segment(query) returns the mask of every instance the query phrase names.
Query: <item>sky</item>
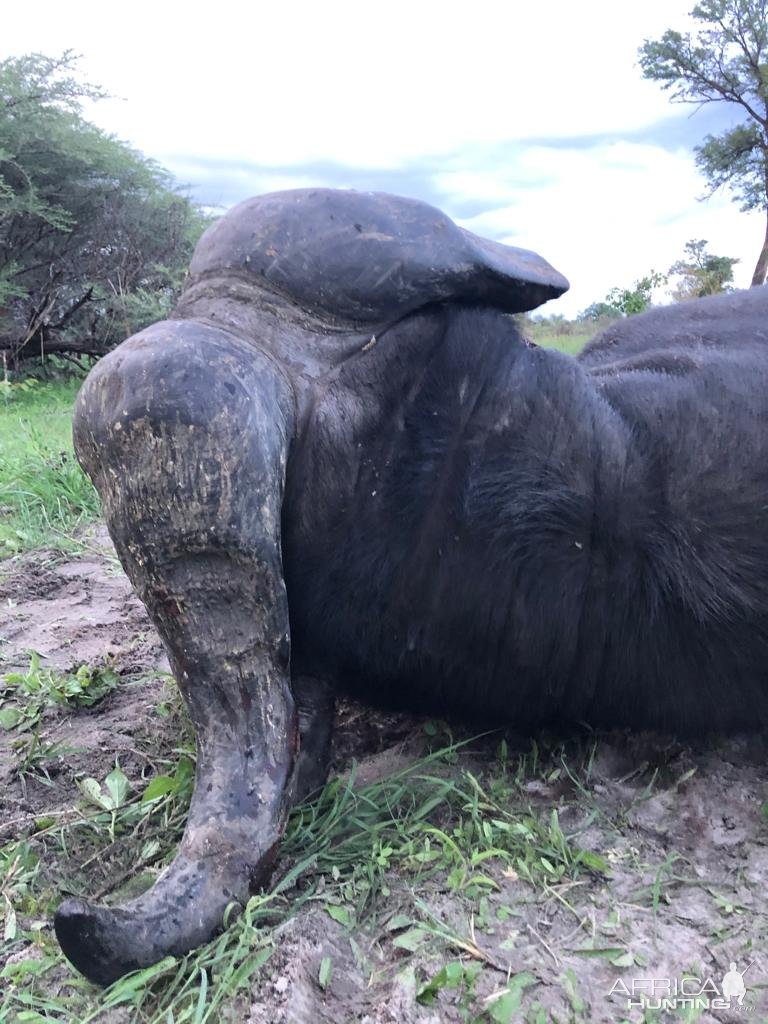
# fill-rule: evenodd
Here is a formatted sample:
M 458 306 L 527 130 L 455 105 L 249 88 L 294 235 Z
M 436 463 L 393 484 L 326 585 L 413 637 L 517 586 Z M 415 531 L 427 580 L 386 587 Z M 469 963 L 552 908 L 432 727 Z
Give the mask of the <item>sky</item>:
M 475 233 L 539 252 L 572 282 L 569 293 L 541 308 L 541 313 L 573 316 L 616 286 L 628 286 L 651 270 L 667 271 L 689 239 L 707 239 L 712 252 L 739 258 L 735 283 L 748 286 L 765 230 L 762 213 L 742 214 L 727 192 L 701 202 L 707 186 L 695 167 L 693 148 L 705 137 L 739 121 L 730 107 L 675 105 L 657 84 L 643 80 L 637 61 L 638 46 L 669 28 L 686 30 L 693 0 L 648 0 L 638 5 L 609 0 L 464 0 L 394 0 L 252 1 L 248 7 L 225 0 L 205 4 L 167 0 L 116 5 L 79 0 L 16 4 L 3 14 L 0 59 L 29 52 L 80 54 L 82 77 L 105 88 L 111 98 L 86 106 L 88 118 L 166 166 L 198 201 L 225 209 L 250 195 L 294 187 L 319 186 L 388 191 L 429 201 Z

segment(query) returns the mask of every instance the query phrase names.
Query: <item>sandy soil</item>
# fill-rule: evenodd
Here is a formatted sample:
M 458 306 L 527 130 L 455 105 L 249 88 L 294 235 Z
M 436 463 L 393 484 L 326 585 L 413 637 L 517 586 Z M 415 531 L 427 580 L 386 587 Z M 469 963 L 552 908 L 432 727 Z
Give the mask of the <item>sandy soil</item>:
M 543 814 L 557 806 L 563 831 L 579 833 L 578 843 L 611 861 L 611 876 L 555 885 L 544 895 L 520 879 L 485 865 L 499 886 L 479 909 L 434 880 L 417 894 L 425 907 L 456 934 L 473 938 L 487 965 L 477 979 L 472 1014 L 461 1006 L 461 992 L 443 991 L 434 1007 L 422 1007 L 414 1000 L 417 988 L 449 959 L 461 956 L 425 947 L 413 955 L 396 944 L 395 914 L 414 903 L 408 878 L 393 877 L 388 904 L 369 928 L 350 931 L 312 903 L 281 928 L 275 954 L 231 1019 L 261 1024 L 356 1021 L 377 1024 L 474 1020 L 483 1000 L 504 988 L 507 976 L 529 970 L 536 981 L 525 991 L 523 1020 L 613 1022 L 644 1019 L 610 991 L 618 980 L 679 978 L 684 970 L 720 981 L 732 960 L 746 973 L 748 992 L 744 1008 L 702 1011 L 699 1022 L 768 1021 L 768 778 L 766 742 L 742 737 L 689 747 L 657 737 L 601 737 L 584 788 L 562 775 L 548 783 L 546 771 L 527 782 L 527 800 Z M 117 758 L 132 781 L 151 772 L 176 743 L 181 726 L 161 644 L 116 561 L 104 529 L 87 534 L 81 558 L 36 551 L 0 565 L 0 672 L 25 669 L 32 648 L 61 670 L 108 662 L 120 675 L 123 683 L 94 709 L 46 714 L 45 740 L 67 744 L 69 752 L 50 761 L 48 780 L 18 777 L 12 734 L 0 732 L 0 843 L 28 834 L 40 816 L 63 813 L 78 799 L 77 776 L 105 777 Z M 424 747 L 421 723 L 344 704 L 339 714 L 334 762 L 340 771 L 356 757 L 362 781 L 379 778 L 418 755 Z M 587 948 L 629 950 L 631 963 L 616 964 Z M 332 975 L 324 991 L 317 982 L 323 959 L 332 960 Z M 485 756 L 482 745 L 463 756 L 467 765 Z M 91 891 L 109 886 L 109 878 L 90 878 Z M 647 1019 L 687 1020 L 680 1011 Z

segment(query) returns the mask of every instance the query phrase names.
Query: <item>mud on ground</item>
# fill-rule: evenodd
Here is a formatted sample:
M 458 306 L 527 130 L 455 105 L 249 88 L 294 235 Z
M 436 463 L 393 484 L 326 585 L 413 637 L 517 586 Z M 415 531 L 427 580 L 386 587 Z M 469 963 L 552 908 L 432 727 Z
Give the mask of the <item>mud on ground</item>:
M 610 865 L 610 874 L 598 871 L 537 886 L 490 858 L 482 867 L 490 882 L 481 895 L 458 892 L 439 874 L 415 884 L 411 876 L 395 872 L 389 880 L 386 903 L 360 928 L 332 919 L 318 902 L 310 902 L 275 932 L 275 951 L 249 991 L 222 1018 L 260 1024 L 361 1021 L 370 1024 L 502 1020 L 612 1022 L 625 1021 L 768 1021 L 768 749 L 762 740 L 739 737 L 690 747 L 665 738 L 612 736 L 586 744 L 583 736 L 562 745 L 539 737 L 540 754 L 521 781 L 521 800 L 543 819 L 556 807 L 563 832 Z M 86 534 L 79 558 L 40 551 L 0 564 L 0 673 L 26 670 L 31 649 L 61 671 L 105 663 L 120 675 L 121 684 L 93 709 L 46 711 L 40 740 L 67 748 L 45 762 L 45 772 L 19 773 L 18 736 L 0 729 L 0 845 L 33 834 L 42 822 L 66 817 L 82 798 L 76 779 L 104 779 L 117 760 L 134 786 L 165 769 L 185 728 L 162 646 L 116 560 L 104 528 Z M 339 710 L 334 765 L 342 773 L 356 760 L 358 784 L 375 781 L 420 756 L 432 740 L 423 723 L 346 704 Z M 732 960 L 743 971 L 747 992 L 743 1005 L 686 1016 L 684 1008 L 644 1014 L 627 1006 L 624 991 L 640 978 L 675 981 L 686 972 L 720 983 Z M 131 875 L 115 844 L 114 856 L 98 858 L 81 874 L 91 848 L 72 849 L 43 868 L 55 889 L 108 893 Z M 459 753 L 454 766 L 482 777 L 497 771 L 498 736 L 473 743 Z M 450 961 L 479 969 L 476 979 L 439 989 L 431 1006 L 416 1001 L 427 980 Z M 519 1008 L 504 1018 L 496 997 L 513 977 L 525 977 Z M 420 922 L 440 923 L 450 942 L 417 941 Z M 62 966 L 51 984 L 63 985 L 67 969 Z M 15 945 L 12 958 L 37 955 Z M 510 763 L 514 762 L 514 738 L 510 737 Z M 571 754 L 578 769 L 567 771 Z

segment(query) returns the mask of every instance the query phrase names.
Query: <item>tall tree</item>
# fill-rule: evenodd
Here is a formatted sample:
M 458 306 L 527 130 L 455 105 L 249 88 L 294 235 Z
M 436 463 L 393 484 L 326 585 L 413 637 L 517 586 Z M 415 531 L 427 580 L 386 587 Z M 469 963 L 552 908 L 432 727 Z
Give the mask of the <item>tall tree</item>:
M 743 211 L 762 209 L 766 215 L 766 233 L 752 279 L 752 286 L 764 284 L 768 270 L 768 0 L 701 0 L 690 13 L 701 26 L 691 34 L 668 29 L 659 40 L 646 40 L 638 52 L 643 77 L 660 82 L 676 101 L 695 103 L 721 102 L 734 105 L 745 118 L 737 126 L 717 135 L 708 135 L 695 151 L 697 163 L 709 183 L 709 195 L 722 186 L 729 186 Z
M 667 274 L 678 279 L 672 294 L 674 301 L 682 301 L 721 293 L 729 290 L 733 279 L 733 267 L 740 261 L 735 258 L 715 255 L 707 251 L 707 241 L 702 239 L 698 240 L 693 239 L 686 242 L 684 258 L 674 263 Z
M 78 80 L 74 55 L 66 53 L 58 59 L 35 54 L 0 61 L 0 348 L 13 362 L 36 351 L 102 354 L 124 337 L 162 315 L 172 303 L 205 218 L 159 166 L 83 119 L 81 100 L 100 96 L 102 91 Z

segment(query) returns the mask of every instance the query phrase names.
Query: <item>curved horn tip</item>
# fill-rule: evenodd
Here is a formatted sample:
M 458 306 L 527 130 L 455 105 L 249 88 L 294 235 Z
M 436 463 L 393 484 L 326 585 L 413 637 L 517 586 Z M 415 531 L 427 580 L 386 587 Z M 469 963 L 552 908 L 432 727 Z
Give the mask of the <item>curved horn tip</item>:
M 126 957 L 126 951 L 119 949 L 115 940 L 120 933 L 111 919 L 114 911 L 94 906 L 81 899 L 67 899 L 59 907 L 54 916 L 54 927 L 57 939 L 65 955 L 72 965 L 91 982 L 98 985 L 107 986 L 129 972 L 147 965 L 138 963 L 131 957 Z

